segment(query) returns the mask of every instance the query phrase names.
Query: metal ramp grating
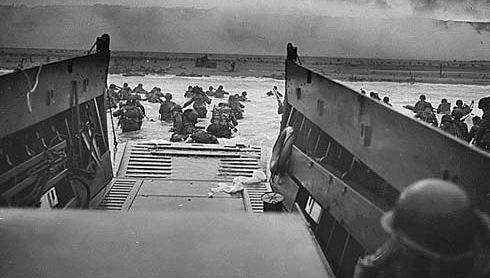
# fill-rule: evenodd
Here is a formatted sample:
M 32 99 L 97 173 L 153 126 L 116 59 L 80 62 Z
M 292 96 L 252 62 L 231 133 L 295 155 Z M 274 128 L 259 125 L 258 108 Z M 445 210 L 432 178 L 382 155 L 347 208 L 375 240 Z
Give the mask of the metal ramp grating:
M 142 183 L 136 180 L 130 179 L 115 179 L 112 184 L 109 190 L 106 194 L 103 199 L 99 204 L 97 208 L 98 209 L 104 210 L 119 211 L 127 208 L 134 197 L 134 193 L 137 189 L 137 185 Z
M 172 174 L 172 158 L 167 156 L 161 156 L 153 155 L 150 148 L 144 143 L 140 143 L 132 146 L 127 164 L 126 169 L 124 176 L 132 178 L 166 178 Z
M 239 157 L 241 158 L 224 158 L 220 159 L 218 170 L 218 176 L 224 176 L 232 178 L 239 176 L 251 177 L 254 170 L 258 170 L 260 168 L 259 163 L 259 159 L 255 158 Z
M 272 191 L 268 183 L 261 183 L 258 185 L 251 186 L 246 188 L 246 192 L 243 192 L 249 197 L 245 199 L 248 199 L 252 213 L 263 213 L 263 203 L 261 197 L 264 193 Z

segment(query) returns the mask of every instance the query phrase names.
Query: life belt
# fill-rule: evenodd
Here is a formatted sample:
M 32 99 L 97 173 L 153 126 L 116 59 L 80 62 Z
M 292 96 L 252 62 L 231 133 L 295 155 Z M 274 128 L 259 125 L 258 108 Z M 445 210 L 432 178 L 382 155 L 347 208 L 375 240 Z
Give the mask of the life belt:
M 273 148 L 272 155 L 270 163 L 270 170 L 272 174 L 277 174 L 285 172 L 287 170 L 287 166 L 293 144 L 295 140 L 294 129 L 289 126 L 284 128 L 278 137 L 275 143 Z

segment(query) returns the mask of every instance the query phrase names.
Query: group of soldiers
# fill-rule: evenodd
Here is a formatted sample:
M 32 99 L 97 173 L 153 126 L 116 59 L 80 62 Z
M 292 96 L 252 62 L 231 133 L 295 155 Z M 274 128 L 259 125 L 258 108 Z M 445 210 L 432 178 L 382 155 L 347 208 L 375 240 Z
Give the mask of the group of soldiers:
M 426 101 L 426 97 L 422 94 L 414 107 L 415 117 L 433 125 L 450 134 L 477 146 L 485 150 L 490 151 L 490 97 L 480 99 L 477 107 L 483 111 L 483 117 L 475 116 L 471 117 L 473 125 L 469 131 L 468 126 L 465 121 L 471 114 L 474 104 L 474 100 L 468 105 L 458 98 L 455 105 L 451 110 L 451 104 L 444 98 L 435 110 L 431 103 Z M 435 113 L 442 114 L 440 126 L 438 123 Z
M 188 100 L 182 106 L 172 101 L 172 93 L 163 94 L 160 88 L 156 87 L 149 92 L 143 89 L 143 85 L 140 84 L 132 90 L 125 82 L 122 88 L 112 84 L 109 87 L 108 100 L 110 107 L 117 108 L 119 103 L 119 109 L 114 112 L 112 116 L 119 117 L 119 124 L 124 132 L 139 130 L 145 117 L 145 109 L 139 100 L 143 100 L 154 103 L 160 103 L 159 112 L 161 121 L 173 123 L 171 141 L 187 141 L 190 137 L 192 142 L 207 143 L 218 143 L 217 138 L 231 138 L 233 134 L 237 131 L 238 120 L 243 119 L 243 110 L 245 107 L 241 102 L 248 101 L 245 90 L 241 95 L 237 94 L 231 94 L 225 91 L 221 84 L 216 91 L 211 87 L 205 92 L 200 86 L 189 86 L 184 95 Z M 228 94 L 228 101 L 220 103 L 212 109 L 212 114 L 210 123 L 206 130 L 196 127 L 199 118 L 206 118 L 208 113 L 207 105 L 211 104 L 211 97 L 222 98 Z M 191 105 L 192 103 L 192 108 L 184 109 Z
M 390 98 L 388 96 L 384 96 L 382 100 L 379 94 L 373 91 L 372 90 L 369 94 L 370 97 L 376 100 L 381 101 L 385 104 L 389 106 L 393 106 L 392 105 L 390 102 Z M 365 90 L 361 88 L 361 93 L 363 94 L 367 94 Z
M 243 110 L 245 107 L 241 102 L 247 101 L 247 94 L 244 90 L 241 95 L 235 94 L 231 94 L 225 91 L 221 84 L 216 91 L 211 85 L 206 92 L 200 86 L 189 86 L 183 96 L 189 99 L 183 104 L 183 109 L 193 103 L 193 109 L 188 109 L 184 112 L 191 116 L 190 118 L 184 115 L 183 124 L 189 127 L 182 130 L 178 128 L 179 124 L 178 120 L 173 119 L 175 129 L 170 141 L 184 141 L 190 136 L 194 142 L 207 143 L 217 143 L 217 138 L 231 138 L 234 132 L 237 132 L 236 126 L 238 125 L 238 120 L 243 119 Z M 229 95 L 227 102 L 221 102 L 212 109 L 212 114 L 209 126 L 205 130 L 198 130 L 195 126 L 198 118 L 207 118 L 207 105 L 211 104 L 211 97 L 220 98 L 224 98 L 225 95 Z M 178 104 L 173 107 L 180 108 Z

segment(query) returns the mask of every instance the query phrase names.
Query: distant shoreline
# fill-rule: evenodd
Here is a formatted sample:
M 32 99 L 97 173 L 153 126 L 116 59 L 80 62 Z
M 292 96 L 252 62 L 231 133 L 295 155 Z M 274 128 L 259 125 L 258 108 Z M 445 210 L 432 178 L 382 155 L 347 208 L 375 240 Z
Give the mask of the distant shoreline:
M 419 83 L 463 84 L 472 85 L 490 85 L 490 61 L 453 61 L 389 59 L 347 58 L 323 57 L 302 57 L 302 62 L 310 68 L 321 74 L 340 81 Z M 209 76 L 222 76 L 272 78 L 279 81 L 284 79 L 284 57 L 271 55 L 266 56 L 256 55 L 205 54 L 113 51 L 110 62 L 109 73 L 141 76 L 146 74 L 188 76 L 194 77 Z M 26 68 L 86 54 L 86 52 L 77 50 L 22 49 L 8 48 L 0 48 L 0 68 L 13 70 L 20 67 Z M 210 67 L 196 67 L 196 59 L 207 55 L 209 64 L 203 64 Z M 232 62 L 236 66 L 232 72 Z

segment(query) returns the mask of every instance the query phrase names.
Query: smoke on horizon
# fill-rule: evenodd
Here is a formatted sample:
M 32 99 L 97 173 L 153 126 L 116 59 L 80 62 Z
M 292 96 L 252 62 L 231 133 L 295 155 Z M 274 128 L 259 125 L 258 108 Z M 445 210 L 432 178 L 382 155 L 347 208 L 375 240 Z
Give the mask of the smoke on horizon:
M 349 10 L 344 3 L 343 9 L 331 10 L 332 15 L 308 13 L 313 7 L 298 7 L 298 13 L 282 14 L 291 9 L 286 3 L 300 3 L 321 2 L 330 5 L 342 5 L 342 1 L 312 0 L 290 0 L 280 7 L 285 11 L 259 8 L 240 10 L 228 8 L 223 5 L 221 9 L 171 8 L 113 6 L 105 5 L 83 6 L 58 6 L 36 7 L 14 6 L 0 7 L 0 47 L 82 48 L 89 48 L 95 37 L 103 33 L 109 33 L 112 38 L 112 48 L 116 50 L 251 54 L 283 54 L 285 44 L 290 41 L 298 45 L 302 55 L 321 56 L 387 58 L 486 60 L 490 53 L 490 25 L 486 23 L 471 23 L 435 20 L 427 18 L 403 15 L 402 10 L 378 16 L 375 11 L 386 9 L 394 10 L 395 0 L 357 0 L 348 4 L 354 7 L 365 4 L 364 14 L 357 16 L 354 8 Z M 273 5 L 276 0 L 270 0 L 267 5 Z
M 22 5 L 35 6 L 58 5 L 92 5 L 96 4 L 117 5 L 132 7 L 154 7 L 173 8 L 177 7 L 207 9 L 236 10 L 244 10 L 286 14 L 312 15 L 325 16 L 380 17 L 419 16 L 435 19 L 470 21 L 490 21 L 490 1 L 486 0 L 363 0 L 270 0 L 266 1 L 260 0 L 235 1 L 223 0 L 100 0 L 0 0 L 0 5 Z

